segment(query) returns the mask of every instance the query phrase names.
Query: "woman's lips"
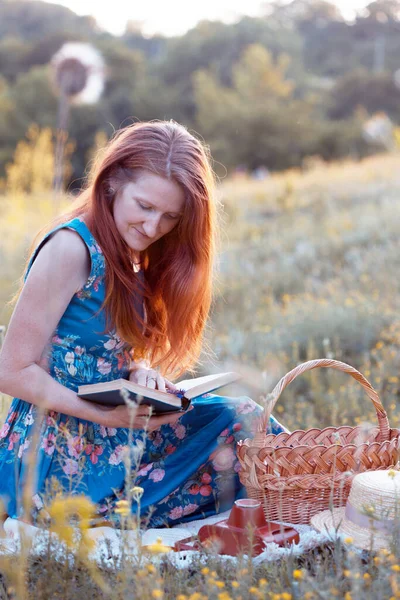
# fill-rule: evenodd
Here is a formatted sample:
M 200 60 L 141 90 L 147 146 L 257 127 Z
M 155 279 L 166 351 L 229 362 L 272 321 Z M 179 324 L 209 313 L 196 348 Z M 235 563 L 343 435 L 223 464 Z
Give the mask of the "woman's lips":
M 132 228 L 143 237 L 147 239 L 151 239 L 148 236 L 140 231 L 135 227 Z

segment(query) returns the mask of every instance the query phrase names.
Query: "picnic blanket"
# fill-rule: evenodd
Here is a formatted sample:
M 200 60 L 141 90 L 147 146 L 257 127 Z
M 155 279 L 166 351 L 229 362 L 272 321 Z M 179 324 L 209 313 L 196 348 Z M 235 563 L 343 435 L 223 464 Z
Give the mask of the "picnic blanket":
M 96 543 L 89 557 L 98 563 L 116 565 L 122 553 L 122 545 L 132 558 L 138 557 L 138 547 L 153 544 L 160 538 L 165 546 L 172 546 L 178 541 L 197 534 L 200 528 L 206 524 L 212 524 L 228 517 L 229 511 L 217 515 L 168 528 L 149 529 L 145 531 L 122 531 L 109 526 L 90 529 L 88 534 Z M 0 554 L 19 554 L 22 535 L 32 541 L 31 552 L 39 555 L 45 552 L 47 548 L 49 532 L 43 530 L 15 519 L 8 518 L 4 524 L 4 537 L 0 539 Z M 265 549 L 261 554 L 253 558 L 255 564 L 267 561 L 275 561 L 291 554 L 295 556 L 303 554 L 307 551 L 333 539 L 335 535 L 334 531 L 319 533 L 307 525 L 294 525 L 300 535 L 300 542 L 289 547 L 280 547 L 275 543 L 266 544 Z M 207 555 L 197 551 L 181 551 L 179 552 L 168 552 L 168 559 L 179 568 L 189 567 L 193 560 L 207 559 Z M 236 557 L 223 555 L 223 559 L 230 561 L 237 561 Z M 61 560 L 65 553 L 60 546 L 59 556 Z M 152 555 L 146 555 L 148 560 L 152 560 Z M 57 558 L 57 552 L 52 553 L 53 557 Z

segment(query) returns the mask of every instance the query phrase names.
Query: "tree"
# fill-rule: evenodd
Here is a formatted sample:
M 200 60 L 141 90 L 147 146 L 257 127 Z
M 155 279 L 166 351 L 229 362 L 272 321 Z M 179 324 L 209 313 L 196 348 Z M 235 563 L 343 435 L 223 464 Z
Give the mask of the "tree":
M 258 44 L 254 44 L 247 47 L 244 52 L 241 59 L 233 68 L 233 79 L 234 87 L 243 100 L 247 98 L 264 102 L 268 97 L 285 98 L 291 95 L 293 91 L 293 83 L 285 79 L 286 72 L 290 61 L 288 56 L 282 55 L 278 58 L 275 65 L 270 53 L 265 48 Z
M 14 36 L 6 36 L 2 39 L 0 39 L 0 72 L 10 83 L 14 82 L 19 75 L 26 70 L 26 59 L 31 50 L 31 45 L 26 43 L 18 37 Z
M 287 57 L 280 57 L 275 63 L 269 52 L 259 45 L 251 45 L 244 52 L 241 58 L 233 68 L 233 89 L 222 85 L 211 71 L 198 71 L 194 77 L 194 85 L 197 110 L 197 122 L 201 132 L 210 143 L 215 158 L 229 168 L 242 163 L 252 169 L 262 165 L 275 169 L 298 164 L 301 157 L 311 151 L 311 137 L 308 132 L 312 131 L 312 117 L 309 105 L 301 101 L 292 99 L 293 85 L 284 77 L 288 64 Z
M 264 9 L 269 18 L 278 23 L 280 27 L 285 28 L 296 29 L 303 32 L 310 28 L 323 27 L 332 22 L 344 22 L 343 17 L 338 7 L 334 4 L 325 0 L 293 0 L 289 3 L 284 0 L 278 0 L 271 4 L 269 3 L 264 5 Z
M 95 21 L 92 17 L 81 17 L 77 15 L 71 10 L 65 7 L 55 4 L 50 4 L 36 0 L 0 0 L 0 38 L 7 36 L 16 36 L 26 41 L 43 39 L 56 31 L 70 31 L 78 35 L 90 36 L 99 31 Z
M 376 74 L 368 72 L 364 69 L 359 69 L 340 78 L 327 96 L 327 113 L 330 119 L 344 119 L 353 115 L 359 106 L 364 107 L 368 113 L 374 113 L 382 110 L 395 120 L 400 119 L 400 91 L 397 87 L 390 73 L 380 73 Z
M 366 18 L 370 20 L 379 22 L 384 23 L 390 21 L 400 22 L 400 4 L 399 0 L 375 0 L 366 6 Z

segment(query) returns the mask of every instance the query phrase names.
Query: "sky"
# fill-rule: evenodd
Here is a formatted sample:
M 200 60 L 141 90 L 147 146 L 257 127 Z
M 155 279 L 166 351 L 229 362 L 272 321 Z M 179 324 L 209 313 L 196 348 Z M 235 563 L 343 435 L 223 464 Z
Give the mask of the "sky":
M 113 0 L 109 1 L 93 0 L 51 0 L 51 3 L 59 4 L 69 8 L 79 15 L 93 15 L 100 26 L 116 35 L 121 35 L 124 31 L 127 20 L 137 21 L 143 24 L 142 31 L 149 36 L 155 33 L 161 33 L 167 36 L 182 34 L 202 20 L 221 20 L 232 23 L 243 15 L 256 16 L 260 14 L 260 0 L 185 0 L 123 0 Z M 346 18 L 351 19 L 354 14 L 354 10 L 365 7 L 372 0 L 329 0 L 340 8 Z

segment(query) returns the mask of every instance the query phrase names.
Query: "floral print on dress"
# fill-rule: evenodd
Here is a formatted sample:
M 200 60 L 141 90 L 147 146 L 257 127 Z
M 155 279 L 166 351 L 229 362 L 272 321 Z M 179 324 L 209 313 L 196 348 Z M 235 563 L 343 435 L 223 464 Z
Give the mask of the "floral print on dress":
M 143 431 L 109 427 L 53 411 L 40 414 L 38 408 L 21 399 L 14 398 L 5 422 L 0 429 L 0 495 L 7 506 L 8 514 L 13 517 L 21 516 L 24 483 L 30 478 L 33 451 L 36 468 L 35 488 L 32 496 L 34 509 L 33 520 L 45 504 L 49 481 L 56 481 L 58 488 L 67 493 L 86 494 L 97 504 L 99 514 L 118 523 L 118 514 L 114 513 L 115 503 L 125 495 L 124 486 L 128 476 L 145 490 L 141 500 L 141 511 L 144 517 L 149 513 L 151 526 L 161 526 L 194 519 L 229 508 L 237 496 L 245 494 L 237 475 L 240 467 L 236 457 L 236 442 L 250 436 L 262 408 L 248 398 L 229 398 L 208 394 L 192 401 L 193 410 L 183 413 L 180 419 L 172 425 L 164 425 L 143 439 Z M 71 228 L 80 235 L 90 253 L 91 269 L 87 282 L 72 298 L 53 335 L 47 353 L 49 374 L 62 385 L 76 391 L 79 385 L 108 381 L 127 376 L 132 350 L 113 330 L 107 330 L 105 315 L 102 306 L 105 296 L 105 261 L 99 246 L 82 219 L 77 218 L 61 225 L 52 232 L 63 227 Z M 270 431 L 278 433 L 285 429 L 271 417 Z M 130 463 L 133 472 L 127 475 L 126 468 Z M 35 253 L 28 268 L 33 264 Z

